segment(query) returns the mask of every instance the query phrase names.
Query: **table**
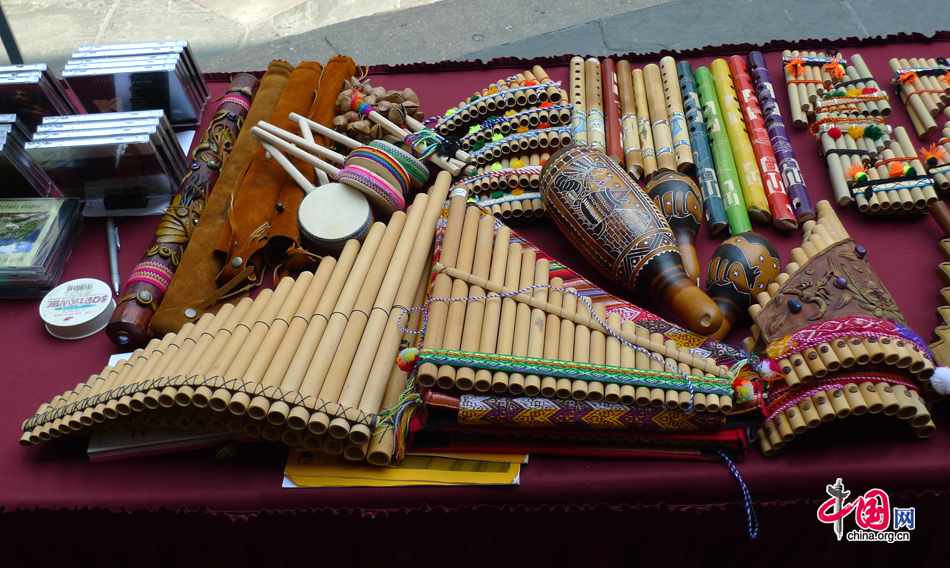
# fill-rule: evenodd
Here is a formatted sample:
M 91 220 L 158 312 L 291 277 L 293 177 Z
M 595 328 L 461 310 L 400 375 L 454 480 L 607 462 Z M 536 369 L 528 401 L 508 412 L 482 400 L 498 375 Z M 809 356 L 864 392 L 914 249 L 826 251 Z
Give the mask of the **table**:
M 0 558 L 11 559 L 8 565 L 57 564 L 135 565 L 282 565 L 302 559 L 344 563 L 413 560 L 422 565 L 521 559 L 536 564 L 597 564 L 635 559 L 645 562 L 700 562 L 720 558 L 735 564 L 768 562 L 788 565 L 848 558 L 881 564 L 890 558 L 923 565 L 937 561 L 937 541 L 928 535 L 950 528 L 950 416 L 945 402 L 932 411 L 937 432 L 930 440 L 916 440 L 908 427 L 889 417 L 867 416 L 832 422 L 792 442 L 774 458 L 764 459 L 755 448 L 738 468 L 754 499 L 762 536 L 750 541 L 739 485 L 724 464 L 700 462 L 597 460 L 532 456 L 518 487 L 292 490 L 280 488 L 287 447 L 262 442 L 241 445 L 237 459 L 217 462 L 208 450 L 92 464 L 85 457 L 85 439 L 60 439 L 28 449 L 18 447 L 20 424 L 40 404 L 99 370 L 117 349 L 103 334 L 71 343 L 47 335 L 37 314 L 38 301 L 0 302 L 0 383 L 7 392 L 0 421 L 0 529 Z M 935 223 L 923 215 L 880 218 L 864 216 L 853 205 L 838 212 L 851 234 L 868 248 L 870 260 L 916 332 L 927 340 L 937 320 L 941 282 L 934 271 L 942 258 L 936 247 L 941 235 Z M 825 486 L 840 477 L 854 496 L 876 487 L 890 493 L 892 506 L 916 507 L 917 525 L 909 544 L 897 548 L 863 543 L 837 543 L 831 528 L 816 520 L 817 505 L 826 500 Z M 449 63 L 374 70 L 373 86 L 412 87 L 420 96 L 426 115 L 440 113 L 502 76 L 526 68 L 525 62 L 504 60 L 499 67 Z M 610 292 L 627 298 L 621 289 L 604 281 L 562 238 L 549 220 L 520 220 L 511 224 L 522 235 Z M 840 47 L 845 55 L 860 51 L 880 84 L 889 79 L 888 57 L 944 56 L 949 34 L 941 34 L 938 41 L 860 46 Z M 87 219 L 81 240 L 64 278 L 108 277 L 104 221 Z M 831 199 L 831 188 L 810 134 L 789 128 L 813 200 Z M 121 275 L 130 275 L 160 218 L 119 218 L 123 249 L 119 257 Z M 755 227 L 774 242 L 783 260 L 800 241 L 800 232 L 784 234 L 769 227 Z M 752 46 L 732 46 L 686 55 L 696 68 L 725 53 L 747 53 Z M 710 238 L 704 227 L 696 246 L 703 263 L 722 240 Z M 566 57 L 543 62 L 554 80 L 566 80 Z M 774 80 L 781 81 L 780 44 L 766 56 Z M 911 126 L 892 94 L 894 112 L 888 124 Z M 740 325 L 728 339 L 738 343 L 748 328 Z M 782 84 L 775 86 L 784 111 L 789 107 Z M 658 61 L 662 53 L 634 57 L 637 62 Z M 213 83 L 212 99 L 223 91 L 225 83 Z

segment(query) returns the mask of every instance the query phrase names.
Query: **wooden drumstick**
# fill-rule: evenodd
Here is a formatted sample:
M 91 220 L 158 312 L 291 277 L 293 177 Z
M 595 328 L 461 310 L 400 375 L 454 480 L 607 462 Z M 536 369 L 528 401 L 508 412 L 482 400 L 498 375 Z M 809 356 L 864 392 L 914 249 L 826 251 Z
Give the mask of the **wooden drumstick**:
M 666 100 L 675 157 L 678 171 L 686 173 L 692 170 L 694 165 L 689 133 L 687 128 L 683 102 L 675 60 L 667 56 L 660 60 L 661 77 Z
M 544 347 L 546 335 L 546 314 L 538 308 L 531 308 L 529 322 L 527 357 L 540 358 L 544 357 Z M 549 261 L 545 259 L 535 261 L 534 285 L 540 286 L 533 291 L 533 296 L 537 299 L 546 303 L 548 299 L 549 271 Z M 527 375 L 525 378 L 524 395 L 533 397 L 540 395 L 542 379 L 539 375 Z
M 512 355 L 517 308 L 517 303 L 515 299 L 509 296 L 502 299 L 502 304 L 495 352 L 502 355 Z M 505 289 L 518 289 L 521 278 L 522 256 L 522 245 L 513 242 L 509 247 L 507 253 L 505 284 Z M 492 377 L 492 391 L 499 393 L 507 391 L 510 378 L 506 372 L 496 371 Z M 481 287 L 490 290 L 494 286 L 494 293 L 500 293 L 494 283 L 490 283 L 491 287 L 487 285 Z
M 557 359 L 559 354 L 560 328 L 560 318 L 553 314 L 546 314 L 545 331 L 543 350 L 543 358 L 548 359 Z M 548 292 L 547 302 L 561 308 L 563 300 L 563 279 L 555 278 L 550 281 L 551 288 Z M 558 378 L 547 376 L 542 379 L 540 391 L 541 396 L 552 398 L 557 396 L 557 388 Z
M 585 93 L 584 100 L 587 112 L 586 122 L 587 140 L 588 145 L 606 154 L 606 138 L 602 92 L 601 66 L 599 60 L 593 57 L 586 60 L 584 66 Z
M 444 235 L 440 261 L 447 266 L 455 266 L 458 256 L 463 224 L 466 216 L 467 196 L 462 192 L 453 192 L 449 211 L 449 215 Z M 433 349 L 441 348 L 448 310 L 448 302 L 438 301 L 431 303 L 425 335 L 421 342 L 426 348 Z M 436 299 L 450 297 L 453 285 L 452 278 L 446 274 L 444 275 L 437 274 L 432 287 L 431 298 Z M 424 363 L 418 366 L 417 379 L 422 386 L 430 387 L 436 384 L 439 368 L 433 363 Z
M 631 71 L 639 137 L 640 141 L 641 155 L 643 163 L 643 179 L 650 179 L 657 171 L 658 166 L 651 124 L 651 120 L 643 72 L 640 68 Z
M 643 176 L 644 168 L 640 145 L 640 137 L 638 131 L 638 121 L 630 62 L 621 59 L 617 64 L 617 73 L 619 94 L 621 106 L 621 133 L 626 171 L 635 179 L 639 179 Z
M 648 64 L 642 69 L 645 91 L 649 112 L 658 171 L 677 171 L 676 160 L 674 153 L 672 137 L 666 105 L 666 98 L 663 91 L 662 81 L 659 67 L 654 64 Z
M 352 292 L 345 289 L 329 322 L 301 385 L 301 394 L 305 396 L 315 396 L 322 404 L 338 402 L 340 384 L 348 369 L 347 360 L 351 360 L 366 321 L 405 223 L 405 215 L 394 216 L 386 228 L 376 249 L 366 274 Z M 324 434 L 329 420 L 318 407 L 308 418 L 308 428 L 312 434 Z M 341 373 L 330 376 L 331 368 Z M 364 242 L 363 251 L 367 248 Z
M 531 306 L 520 302 L 516 308 L 511 354 L 517 357 L 526 357 L 528 350 L 528 344 L 531 322 Z M 536 262 L 536 253 L 530 250 L 522 251 L 519 288 L 524 289 L 531 287 L 534 281 Z M 512 395 L 519 396 L 524 392 L 525 376 L 518 372 L 509 374 L 508 390 Z
M 441 346 L 436 348 L 457 351 L 460 346 L 467 302 L 458 299 L 469 297 L 469 287 L 467 283 L 455 279 L 452 283 L 450 297 L 453 301 L 449 302 L 444 333 L 442 339 Z M 459 270 L 470 272 L 473 266 L 478 233 L 479 221 L 481 216 L 478 208 L 472 207 L 467 209 L 464 220 L 456 265 Z M 449 365 L 442 365 L 437 370 L 436 381 L 439 386 L 446 389 L 451 388 L 455 382 L 455 368 Z

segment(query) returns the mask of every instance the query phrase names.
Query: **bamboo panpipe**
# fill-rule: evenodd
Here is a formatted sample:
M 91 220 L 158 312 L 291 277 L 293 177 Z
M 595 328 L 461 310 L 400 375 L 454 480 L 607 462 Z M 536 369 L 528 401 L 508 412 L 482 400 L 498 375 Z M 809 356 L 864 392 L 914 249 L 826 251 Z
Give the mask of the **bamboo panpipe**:
M 803 112 L 799 94 L 798 84 L 792 82 L 797 80 L 788 69 L 784 69 L 784 73 L 790 105 L 791 115 L 792 121 L 794 126 L 799 129 L 807 129 L 808 123 Z M 792 56 L 791 50 L 786 50 L 781 53 L 783 57 Z
M 613 161 L 625 167 L 624 150 L 622 143 L 620 99 L 617 74 L 618 70 L 617 66 L 611 58 L 605 58 L 601 65 L 603 105 L 605 132 L 606 153 Z
M 643 72 L 640 68 L 631 71 L 638 129 L 643 167 L 643 178 L 649 180 L 657 171 L 657 159 L 652 130 Z
M 911 82 L 898 82 L 895 86 L 905 102 L 908 113 L 912 111 L 921 126 L 920 138 L 924 139 L 937 131 L 937 126 L 933 119 L 939 112 L 932 99 L 925 93 L 926 89 L 919 77 Z M 910 66 L 908 62 L 892 58 L 888 62 L 893 72 Z
M 677 171 L 677 163 L 673 148 L 673 141 L 661 75 L 659 67 L 654 64 L 647 64 L 642 71 L 646 98 L 648 106 L 658 171 Z
M 671 57 L 665 57 L 660 60 L 661 77 L 666 100 L 670 126 L 673 142 L 673 147 L 678 171 L 686 173 L 692 171 L 694 164 L 689 133 L 687 128 L 686 119 L 675 59 Z
M 606 136 L 603 104 L 601 66 L 599 60 L 592 57 L 585 60 L 585 103 L 587 110 L 587 119 L 586 124 L 588 145 L 606 154 Z
M 638 131 L 638 121 L 630 62 L 621 59 L 617 64 L 618 85 L 621 107 L 622 142 L 624 155 L 624 162 L 626 170 L 633 178 L 639 180 L 643 176 L 644 168 L 640 145 L 640 137 Z

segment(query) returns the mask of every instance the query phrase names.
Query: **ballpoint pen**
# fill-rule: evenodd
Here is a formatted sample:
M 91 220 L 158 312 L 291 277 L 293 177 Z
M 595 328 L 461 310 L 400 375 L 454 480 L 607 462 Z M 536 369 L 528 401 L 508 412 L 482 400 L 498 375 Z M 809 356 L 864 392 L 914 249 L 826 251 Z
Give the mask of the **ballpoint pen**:
M 116 295 L 119 295 L 119 286 L 120 282 L 117 253 L 120 249 L 120 244 L 117 229 L 113 220 L 110 216 L 107 220 L 107 237 L 108 249 L 111 277 L 112 286 Z

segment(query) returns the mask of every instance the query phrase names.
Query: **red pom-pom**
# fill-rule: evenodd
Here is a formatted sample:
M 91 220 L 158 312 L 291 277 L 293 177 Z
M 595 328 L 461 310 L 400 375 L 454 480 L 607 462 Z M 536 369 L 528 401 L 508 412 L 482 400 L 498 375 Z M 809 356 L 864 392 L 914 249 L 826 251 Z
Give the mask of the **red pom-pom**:
M 864 87 L 866 88 L 862 89 L 862 94 L 873 94 L 877 92 L 877 89 L 869 87 Z
M 523 83 L 524 86 L 536 86 L 539 84 L 537 80 L 528 80 Z
M 829 129 L 828 133 L 830 137 L 834 140 L 838 140 L 843 134 L 843 132 L 836 126 Z
M 540 108 L 549 108 L 555 106 L 554 104 L 549 101 L 545 101 L 545 102 L 540 104 L 539 107 Z

